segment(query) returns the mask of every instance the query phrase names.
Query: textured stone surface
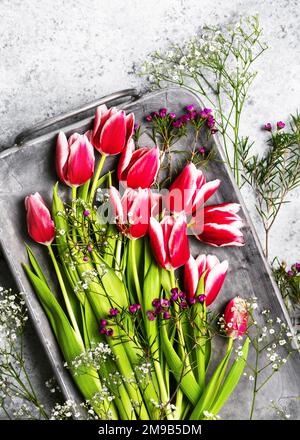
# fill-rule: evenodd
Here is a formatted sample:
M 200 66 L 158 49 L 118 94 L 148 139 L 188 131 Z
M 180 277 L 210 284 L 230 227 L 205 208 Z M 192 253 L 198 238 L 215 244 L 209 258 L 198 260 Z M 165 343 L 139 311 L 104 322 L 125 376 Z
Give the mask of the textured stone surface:
M 263 151 L 263 135 L 260 130 L 261 124 L 266 121 L 284 120 L 299 107 L 300 93 L 300 49 L 299 2 L 295 0 L 264 0 L 223 1 L 183 0 L 132 0 L 126 3 L 120 0 L 60 1 L 33 0 L 26 2 L 19 0 L 2 0 L 0 4 L 1 28 L 0 53 L 0 93 L 1 97 L 0 116 L 0 148 L 9 147 L 18 132 L 50 116 L 69 110 L 110 92 L 130 86 L 144 87 L 145 81 L 133 75 L 133 62 L 142 62 L 150 51 L 166 47 L 169 41 L 180 41 L 192 35 L 204 24 L 225 23 L 240 15 L 259 13 L 266 41 L 272 46 L 257 65 L 259 74 L 253 86 L 250 99 L 246 108 L 242 125 L 243 133 L 255 139 L 258 150 Z M 299 257 L 299 191 L 295 191 L 290 198 L 291 202 L 282 209 L 271 235 L 271 258 L 277 255 L 291 263 Z M 31 343 L 34 337 L 31 333 L 28 338 L 27 356 L 32 365 L 32 373 L 37 384 L 43 382 L 46 369 L 34 368 L 39 363 L 38 346 Z M 262 231 L 255 213 L 250 195 L 245 192 L 245 198 L 259 232 Z M 7 278 L 6 285 L 11 281 Z

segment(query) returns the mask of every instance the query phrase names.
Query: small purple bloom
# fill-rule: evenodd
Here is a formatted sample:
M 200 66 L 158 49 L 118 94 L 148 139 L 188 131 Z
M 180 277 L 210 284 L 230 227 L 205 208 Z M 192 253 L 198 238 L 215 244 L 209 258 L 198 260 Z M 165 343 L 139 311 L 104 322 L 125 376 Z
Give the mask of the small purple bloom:
M 118 315 L 119 314 L 119 310 L 116 308 L 111 308 L 110 311 L 110 316 L 113 317 Z
M 155 307 L 155 314 L 158 314 L 162 312 L 163 310 L 163 309 L 161 305 L 159 305 Z
M 272 131 L 272 127 L 271 123 L 266 123 L 263 127 L 264 130 L 268 131 Z
M 215 128 L 212 128 L 211 130 L 211 134 L 214 134 L 218 132 L 219 131 Z
M 291 270 L 287 271 L 287 273 L 289 276 L 293 276 L 294 274 L 295 273 Z
M 185 292 L 181 292 L 180 291 L 179 296 L 181 299 L 186 299 L 186 295 Z
M 205 147 L 201 147 L 201 149 L 200 147 L 198 151 L 200 152 L 198 153 L 205 154 L 205 150 L 206 152 Z
M 158 117 L 159 115 L 159 113 L 157 112 L 153 112 L 152 117 Z
M 100 330 L 100 334 L 104 335 L 105 333 L 106 335 L 106 329 L 105 328 L 101 328 Z
M 88 260 L 89 262 L 89 258 L 86 256 L 84 256 L 83 259 L 83 261 L 87 262 Z
M 167 299 L 162 299 L 161 302 L 161 306 L 164 308 L 168 308 L 170 305 L 170 301 Z
M 138 130 L 139 126 L 139 124 L 137 123 L 134 124 L 134 129 L 135 131 Z
M 180 121 L 184 124 L 190 119 L 190 115 L 185 114 L 180 117 Z
M 207 118 L 207 126 L 211 128 L 213 128 L 215 124 L 215 119 L 214 117 L 209 115 Z
M 170 113 L 169 112 L 169 116 L 171 119 L 175 119 L 177 115 L 175 114 L 177 113 L 172 113 L 174 112 Z
M 160 305 L 160 300 L 157 298 L 153 300 L 152 303 L 153 306 L 156 307 Z
M 200 303 L 204 303 L 206 298 L 206 296 L 204 295 L 200 295 L 197 297 L 197 301 Z
M 83 215 L 87 217 L 88 216 L 90 215 L 90 212 L 87 210 L 86 209 L 83 213 Z
M 187 106 L 186 105 L 186 109 L 189 113 L 190 112 L 194 111 L 194 105 L 192 104 Z
M 187 302 L 186 301 L 182 301 L 179 303 L 179 307 L 182 309 L 186 309 L 188 306 Z
M 192 111 L 191 113 L 190 111 L 190 115 L 189 119 L 192 120 L 196 117 L 197 113 L 196 111 Z
M 207 116 L 206 112 L 202 110 L 203 111 L 201 111 L 197 114 L 201 115 L 199 116 L 204 119 L 208 117 Z
M 179 296 L 179 295 L 180 294 L 176 293 L 171 295 L 171 299 L 176 302 L 178 300 Z
M 152 117 L 149 113 L 149 115 L 147 115 L 145 119 L 147 120 L 145 121 L 151 122 L 152 121 Z
M 163 319 L 170 319 L 171 317 L 170 313 L 167 311 L 166 310 L 163 314 Z
M 134 304 L 130 305 L 128 309 L 129 309 L 129 312 L 133 314 L 136 313 L 137 310 L 136 305 L 137 304 Z
M 286 124 L 282 121 L 278 121 L 277 124 L 277 129 L 280 130 L 284 128 Z
M 212 113 L 212 109 L 208 108 L 204 108 L 203 111 L 205 113 L 208 115 Z
M 113 336 L 114 332 L 112 328 L 107 328 L 105 331 L 106 336 L 110 337 Z
M 92 250 L 93 250 L 91 246 L 88 246 L 87 248 L 88 252 L 92 252 Z
M 189 299 L 189 303 L 190 305 L 194 305 L 196 303 L 196 299 L 193 297 Z
M 161 117 L 165 117 L 167 113 L 167 109 L 166 108 L 162 108 L 161 110 L 160 108 L 159 115 Z
M 178 288 L 176 287 L 171 289 L 171 293 L 174 294 L 178 293 Z
M 151 321 L 155 320 L 155 318 L 156 318 L 154 313 L 152 312 L 154 311 L 149 310 L 148 312 L 147 310 L 148 319 Z
M 296 272 L 300 272 L 300 263 L 295 263 L 295 269 L 298 271 Z
M 172 125 L 174 126 L 172 127 L 179 128 L 183 125 L 181 120 L 179 119 L 175 121 L 174 121 Z
M 103 319 L 100 320 L 100 325 L 101 327 L 105 327 L 108 323 L 107 320 Z

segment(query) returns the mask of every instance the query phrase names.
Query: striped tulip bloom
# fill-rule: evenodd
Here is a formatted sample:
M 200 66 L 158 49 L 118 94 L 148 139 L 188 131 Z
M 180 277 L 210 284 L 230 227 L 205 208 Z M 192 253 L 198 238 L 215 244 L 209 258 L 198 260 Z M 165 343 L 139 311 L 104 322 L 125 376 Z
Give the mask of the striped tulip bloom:
M 35 241 L 41 244 L 48 246 L 51 244 L 55 237 L 55 227 L 50 212 L 40 194 L 37 191 L 35 194 L 27 196 L 25 199 L 26 216 L 28 232 L 31 238 Z

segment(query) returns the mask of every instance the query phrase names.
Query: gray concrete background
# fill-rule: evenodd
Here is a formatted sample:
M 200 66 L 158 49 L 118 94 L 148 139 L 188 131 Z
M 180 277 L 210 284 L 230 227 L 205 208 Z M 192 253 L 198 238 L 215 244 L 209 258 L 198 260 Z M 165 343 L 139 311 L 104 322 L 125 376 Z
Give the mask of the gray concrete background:
M 144 88 L 146 80 L 136 77 L 133 71 L 133 63 L 141 63 L 150 51 L 166 47 L 169 41 L 178 42 L 193 35 L 204 24 L 225 23 L 239 16 L 259 13 L 265 39 L 271 47 L 257 65 L 259 74 L 252 88 L 251 95 L 244 114 L 242 127 L 243 133 L 256 140 L 256 149 L 263 151 L 263 134 L 260 130 L 261 124 L 267 121 L 287 120 L 289 114 L 300 108 L 300 26 L 299 22 L 300 2 L 296 0 L 246 0 L 242 1 L 218 0 L 207 2 L 203 0 L 130 0 L 126 2 L 119 0 L 50 0 L 0 0 L 1 35 L 0 40 L 0 149 L 10 146 L 17 133 L 43 119 L 77 107 L 105 94 L 131 86 Z M 291 202 L 282 209 L 270 237 L 271 245 L 270 250 L 271 258 L 278 256 L 292 263 L 299 258 L 299 191 L 294 191 L 290 197 Z M 39 355 L 40 349 L 31 331 L 27 338 L 27 358 L 30 363 L 34 380 L 39 387 L 50 372 Z M 263 232 L 253 208 L 253 201 L 249 192 L 245 191 L 244 195 L 259 233 Z M 2 283 L 9 285 L 11 280 L 6 276 Z

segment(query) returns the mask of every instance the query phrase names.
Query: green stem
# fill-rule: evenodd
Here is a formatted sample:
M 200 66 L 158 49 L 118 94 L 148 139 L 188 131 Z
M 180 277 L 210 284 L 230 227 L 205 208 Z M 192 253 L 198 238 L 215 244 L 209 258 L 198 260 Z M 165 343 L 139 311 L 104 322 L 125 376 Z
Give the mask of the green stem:
M 75 219 L 77 216 L 76 201 L 77 193 L 77 189 L 76 187 L 72 187 L 72 210 L 74 211 Z M 73 225 L 72 230 L 72 237 L 74 244 L 74 246 L 77 242 L 76 229 Z
M 200 318 L 201 320 L 196 327 L 195 331 L 196 335 L 196 351 L 197 365 L 198 377 L 199 385 L 202 391 L 203 391 L 205 387 L 206 371 L 205 361 L 206 359 L 205 355 L 206 341 L 206 337 L 202 334 L 205 332 L 206 312 L 206 307 L 205 302 L 201 307 L 201 313 Z
M 92 204 L 93 202 L 93 201 L 97 187 L 98 182 L 104 163 L 105 163 L 106 155 L 101 155 L 101 156 L 96 172 L 95 172 L 92 184 L 92 186 L 90 191 L 89 200 Z
M 49 253 L 53 263 L 55 270 L 60 286 L 64 299 L 67 310 L 74 330 L 77 336 L 82 340 L 81 334 L 77 324 L 76 318 L 75 317 L 73 311 L 63 279 L 59 267 L 52 249 L 51 245 L 49 245 L 48 248 Z
M 136 245 L 135 240 L 130 240 L 129 245 L 131 252 L 129 252 L 129 253 L 131 260 L 131 265 L 134 283 L 136 291 L 139 304 L 143 304 L 142 292 L 141 289 L 138 272 L 136 261 Z

